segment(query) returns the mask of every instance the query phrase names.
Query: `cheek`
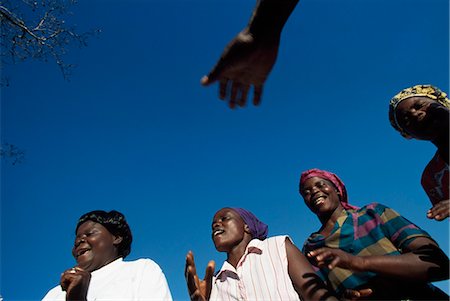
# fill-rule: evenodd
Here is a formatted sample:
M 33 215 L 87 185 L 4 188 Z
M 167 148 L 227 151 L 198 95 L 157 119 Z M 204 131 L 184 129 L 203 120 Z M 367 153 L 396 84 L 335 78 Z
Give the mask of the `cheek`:
M 308 197 L 306 198 L 304 198 L 304 203 L 309 210 L 314 213 L 316 212 L 313 210 L 313 206 L 310 201 L 310 198 Z

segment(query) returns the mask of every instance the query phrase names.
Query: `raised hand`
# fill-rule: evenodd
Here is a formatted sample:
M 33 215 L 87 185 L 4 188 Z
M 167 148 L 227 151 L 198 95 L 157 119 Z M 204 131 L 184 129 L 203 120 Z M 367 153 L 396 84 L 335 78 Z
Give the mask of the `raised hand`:
M 205 272 L 205 276 L 203 280 L 200 280 L 197 274 L 194 259 L 193 251 L 189 251 L 186 257 L 185 273 L 185 277 L 191 301 L 208 301 L 211 294 L 212 284 L 212 279 L 215 268 L 215 261 L 209 261 Z
M 282 29 L 299 0 L 258 0 L 247 27 L 238 34 L 226 47 L 216 65 L 209 73 L 200 80 L 203 85 L 208 85 L 219 80 L 219 96 L 221 99 L 228 100 L 230 108 L 234 108 L 236 105 L 243 106 L 246 104 L 248 92 L 253 86 L 253 105 L 259 105 L 261 101 L 263 86 L 275 63 L 277 57 Z
M 65 271 L 61 274 L 60 283 L 63 291 L 66 291 L 66 301 L 83 301 L 87 300 L 87 293 L 91 277 L 90 273 L 78 267 L 74 267 Z
M 449 217 L 450 211 L 450 209 L 449 204 L 450 200 L 449 199 L 441 201 L 432 207 L 427 213 L 427 217 L 430 219 L 434 219 L 438 221 L 442 221 L 447 218 Z
M 254 37 L 248 30 L 244 30 L 235 37 L 226 47 L 217 63 L 210 73 L 201 79 L 202 85 L 208 85 L 219 80 L 219 97 L 224 100 L 228 100 L 230 108 L 235 108 L 236 104 L 242 107 L 246 104 L 249 90 L 253 86 L 253 105 L 259 105 L 260 103 L 264 84 L 275 63 L 277 56 L 279 44 L 279 40 L 265 41 L 261 41 Z

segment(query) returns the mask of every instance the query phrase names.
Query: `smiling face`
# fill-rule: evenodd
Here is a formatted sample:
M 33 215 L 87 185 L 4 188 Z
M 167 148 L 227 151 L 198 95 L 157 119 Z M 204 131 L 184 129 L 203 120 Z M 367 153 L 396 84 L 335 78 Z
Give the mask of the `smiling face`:
M 302 186 L 300 191 L 305 203 L 312 212 L 316 214 L 319 218 L 330 217 L 338 208 L 342 208 L 340 201 L 339 195 L 336 188 L 330 181 L 323 179 L 319 177 L 311 177 L 304 182 Z
M 439 103 L 427 97 L 411 97 L 401 101 L 398 105 L 395 111 L 397 121 L 400 127 L 406 131 L 411 137 L 422 140 L 435 140 L 439 134 L 442 127 L 448 127 L 449 117 L 448 109 L 443 106 Z
M 251 239 L 251 234 L 249 229 L 241 217 L 237 212 L 230 208 L 223 208 L 217 212 L 214 216 L 212 223 L 212 238 L 217 251 L 221 252 L 225 252 L 229 253 L 234 248 L 240 245 L 245 245 L 246 246 Z
M 72 254 L 76 260 L 79 267 L 87 271 L 91 272 L 100 268 L 118 258 L 118 252 L 117 245 L 122 241 L 122 237 L 112 235 L 105 227 L 98 223 L 88 220 L 79 226 L 76 235 L 74 246 L 72 250 Z

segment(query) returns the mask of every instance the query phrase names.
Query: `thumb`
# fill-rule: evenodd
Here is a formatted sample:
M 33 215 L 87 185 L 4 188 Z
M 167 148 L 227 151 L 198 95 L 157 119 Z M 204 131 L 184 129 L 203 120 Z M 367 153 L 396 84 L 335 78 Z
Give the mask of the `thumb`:
M 216 80 L 212 80 L 208 75 L 206 75 L 202 77 L 200 81 L 200 82 L 203 86 L 207 86 L 214 82 Z

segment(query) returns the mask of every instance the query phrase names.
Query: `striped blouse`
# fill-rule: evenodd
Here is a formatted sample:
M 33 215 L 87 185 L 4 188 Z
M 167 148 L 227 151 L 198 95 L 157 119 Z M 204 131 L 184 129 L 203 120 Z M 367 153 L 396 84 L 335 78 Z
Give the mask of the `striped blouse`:
M 288 236 L 275 236 L 264 240 L 254 239 L 249 243 L 244 254 L 238 263 L 236 269 L 226 261 L 213 279 L 212 289 L 210 301 L 229 300 L 260 300 L 267 301 L 271 300 L 278 301 L 300 300 L 299 296 L 293 286 L 288 271 L 288 261 L 286 251 L 285 242 Z

